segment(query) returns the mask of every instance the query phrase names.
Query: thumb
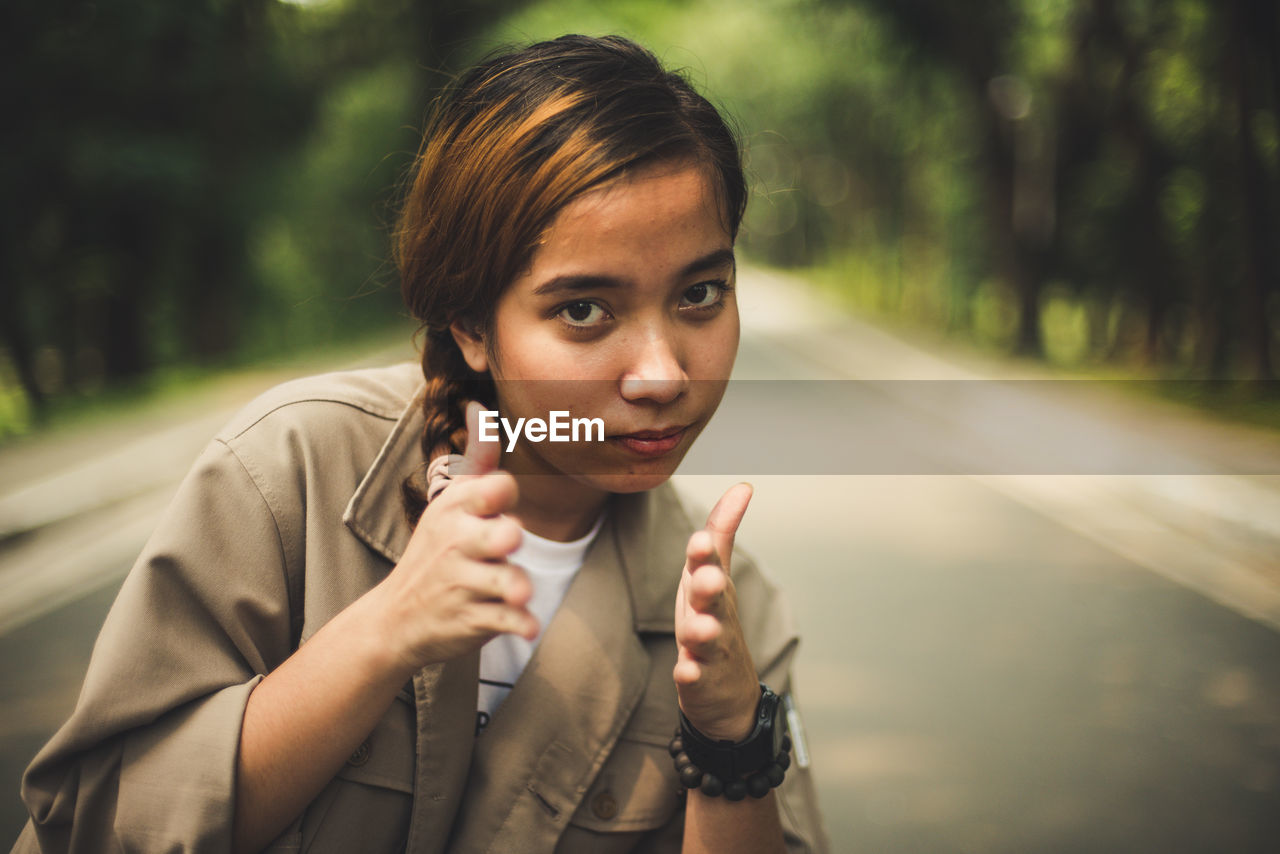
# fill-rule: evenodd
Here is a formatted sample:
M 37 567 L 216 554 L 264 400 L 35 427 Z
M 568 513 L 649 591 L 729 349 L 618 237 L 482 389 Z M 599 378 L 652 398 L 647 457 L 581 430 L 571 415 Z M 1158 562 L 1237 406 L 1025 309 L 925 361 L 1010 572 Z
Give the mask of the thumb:
M 501 443 L 500 438 L 491 441 L 481 441 L 480 418 L 483 408 L 481 404 L 475 401 L 468 401 L 466 408 L 467 441 L 462 461 L 453 472 L 454 476 L 476 476 L 485 474 L 495 470 L 499 467 L 501 452 Z M 493 431 L 500 437 L 500 431 Z
M 721 497 L 709 514 L 705 529 L 711 534 L 713 545 L 722 565 L 727 570 L 737 530 L 753 495 L 753 487 L 746 483 L 739 483 L 729 488 Z

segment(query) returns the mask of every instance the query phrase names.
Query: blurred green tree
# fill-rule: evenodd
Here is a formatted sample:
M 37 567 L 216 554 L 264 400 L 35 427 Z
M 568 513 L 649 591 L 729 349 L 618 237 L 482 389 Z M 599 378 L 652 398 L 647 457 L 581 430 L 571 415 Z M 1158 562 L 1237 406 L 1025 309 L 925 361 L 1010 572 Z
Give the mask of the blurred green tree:
M 380 219 L 417 142 L 414 133 L 432 90 L 474 33 L 515 3 L 509 0 L 450 5 L 408 0 L 298 4 L 266 0 L 198 0 L 177 5 L 132 0 L 13 0 L 0 8 L 4 164 L 0 166 L 0 192 L 5 200 L 0 230 L 0 280 L 4 287 L 0 363 L 6 360 L 37 416 L 49 395 L 141 377 L 158 365 L 221 360 L 242 353 L 261 355 L 348 333 L 394 317 L 398 299 L 380 287 L 386 250 Z M 281 263 L 294 250 L 308 256 L 307 263 Z
M 8 364 L 29 399 L 146 373 L 152 366 L 277 352 L 349 335 L 397 312 L 383 229 L 397 180 L 416 148 L 415 128 L 442 77 L 495 42 L 521 42 L 571 31 L 630 33 L 694 75 L 746 128 L 755 195 L 742 240 L 745 251 L 774 264 L 821 267 L 861 304 L 1049 358 L 1127 361 L 1197 376 L 1271 378 L 1280 341 L 1280 68 L 1280 13 L 1270 0 L 1000 0 L 976 5 L 930 0 L 764 0 L 746 7 L 717 0 L 629 0 L 605 6 L 581 0 L 493 0 L 441 6 L 420 0 L 324 0 L 303 6 L 272 0 L 200 0 L 171 9 L 131 0 L 14 0 L 0 8 L 5 152 L 0 184 L 6 202 L 0 232 L 0 385 Z M 13 396 L 0 388 L 0 411 Z
M 975 152 L 963 167 L 983 201 L 965 208 L 982 223 L 980 247 L 961 250 L 977 258 L 951 264 L 997 277 L 1016 298 L 1017 327 L 1010 341 L 1015 352 L 1041 356 L 1045 288 L 1053 283 L 1090 307 L 1094 355 L 1179 368 L 1207 376 L 1272 379 L 1280 326 L 1280 264 L 1275 237 L 1280 171 L 1275 119 L 1280 112 L 1280 23 L 1276 3 L 1254 0 L 1111 3 L 1107 0 L 1010 0 L 973 5 L 931 0 L 835 0 L 822 5 L 862 9 L 887 22 L 911 57 L 891 70 L 905 82 L 941 71 L 967 120 L 946 122 L 954 133 L 906 168 L 949 161 L 948 146 Z M 905 85 L 898 120 L 907 125 L 921 115 L 936 115 L 936 93 Z M 898 180 L 872 162 L 853 160 L 848 167 L 874 181 Z M 922 231 L 950 248 L 965 244 L 909 222 L 900 232 Z M 934 197 L 922 210 L 946 208 L 944 198 Z

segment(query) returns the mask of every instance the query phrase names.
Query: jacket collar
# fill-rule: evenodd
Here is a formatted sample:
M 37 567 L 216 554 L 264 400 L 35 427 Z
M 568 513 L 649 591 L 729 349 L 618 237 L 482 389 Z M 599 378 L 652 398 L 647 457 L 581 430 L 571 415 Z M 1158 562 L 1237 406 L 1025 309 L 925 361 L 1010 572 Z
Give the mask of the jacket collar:
M 609 510 L 614 534 L 607 546 L 617 551 L 614 559 L 625 577 L 635 632 L 674 632 L 673 613 L 685 544 L 694 529 L 671 484 L 665 484 L 649 492 L 614 496 Z M 420 443 L 424 423 L 420 403 L 421 387 L 406 406 L 348 504 L 342 519 L 350 531 L 369 547 L 395 565 L 404 552 L 412 531 L 402 510 L 401 485 L 407 475 L 421 466 L 424 461 Z M 602 530 L 598 543 L 605 546 Z
M 370 467 L 366 472 L 344 511 L 343 522 L 363 543 L 394 564 L 398 562 L 406 547 L 412 531 L 403 512 L 401 485 L 405 477 L 422 466 L 424 460 L 420 444 L 424 423 L 420 401 L 424 386 L 419 385 L 418 390 L 407 403 Z
M 614 496 L 612 516 L 615 525 L 617 558 L 625 573 L 637 632 L 674 633 L 674 609 L 686 543 L 694 529 L 673 487 L 668 483 L 648 492 Z

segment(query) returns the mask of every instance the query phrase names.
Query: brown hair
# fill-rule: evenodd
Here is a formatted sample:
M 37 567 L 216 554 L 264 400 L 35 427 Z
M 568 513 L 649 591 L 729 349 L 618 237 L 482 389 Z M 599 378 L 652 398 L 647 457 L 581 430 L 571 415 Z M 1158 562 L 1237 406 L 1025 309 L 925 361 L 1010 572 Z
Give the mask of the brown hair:
M 463 75 L 439 100 L 427 128 L 397 226 L 395 250 L 404 301 L 424 332 L 422 363 L 425 379 L 423 453 L 428 460 L 446 448 L 460 454 L 465 441 L 465 401 L 474 400 L 496 409 L 492 379 L 469 369 L 448 327 L 457 319 L 481 331 L 489 326 L 500 295 L 529 263 L 540 236 L 564 205 L 599 184 L 643 163 L 687 156 L 704 164 L 715 181 L 727 229 L 735 238 L 748 200 L 737 140 L 717 110 L 679 74 L 665 70 L 653 54 L 625 38 L 569 35 L 485 60 Z M 406 514 L 415 523 L 426 504 L 421 470 L 402 484 Z

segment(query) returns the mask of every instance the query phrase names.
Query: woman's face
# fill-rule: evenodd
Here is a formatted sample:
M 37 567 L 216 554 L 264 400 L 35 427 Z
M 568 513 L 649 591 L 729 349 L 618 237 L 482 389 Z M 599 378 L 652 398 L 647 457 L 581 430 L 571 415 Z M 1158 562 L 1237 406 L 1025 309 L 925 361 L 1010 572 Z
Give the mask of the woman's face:
M 668 478 L 716 410 L 730 374 L 739 340 L 739 317 L 733 290 L 735 271 L 732 239 L 726 230 L 713 186 L 704 168 L 682 161 L 652 164 L 576 198 L 557 215 L 526 270 L 501 295 L 490 328 L 477 336 L 455 323 L 454 333 L 472 369 L 493 374 L 502 416 L 514 424 L 517 417 L 549 419 L 552 410 L 569 410 L 573 418 L 602 418 L 604 442 L 530 442 L 522 435 L 514 452 L 504 455 L 503 466 L 517 475 L 569 475 L 577 485 L 592 491 L 629 492 L 652 488 Z

